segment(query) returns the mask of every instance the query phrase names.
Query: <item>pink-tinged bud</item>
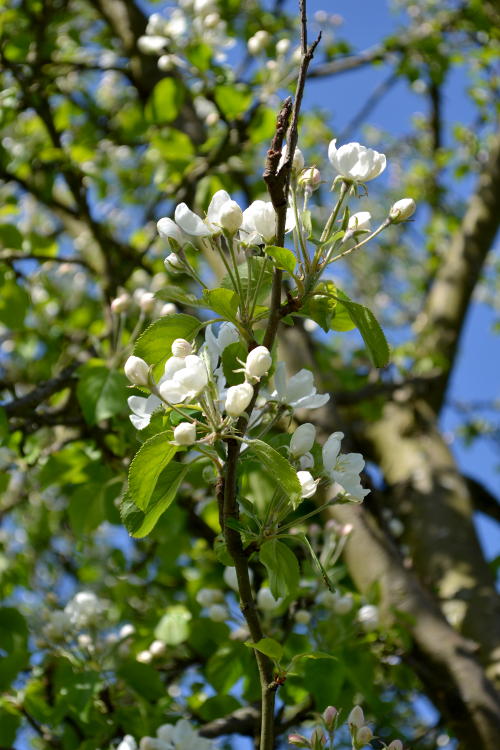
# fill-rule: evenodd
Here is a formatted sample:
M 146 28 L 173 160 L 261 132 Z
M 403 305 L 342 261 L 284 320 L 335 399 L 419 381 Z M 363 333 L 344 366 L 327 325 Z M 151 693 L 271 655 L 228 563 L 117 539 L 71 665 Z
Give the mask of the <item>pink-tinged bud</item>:
M 322 715 L 323 720 L 328 731 L 332 731 L 335 727 L 336 720 L 338 715 L 337 709 L 333 706 L 328 706 L 324 711 Z
M 395 739 L 397 740 L 393 740 L 387 747 L 387 750 L 404 750 L 402 742 L 398 739 Z
M 149 385 L 149 367 L 143 359 L 135 356 L 131 356 L 126 360 L 124 367 L 124 371 L 127 378 L 135 385 L 141 385 L 145 386 Z
M 298 179 L 298 185 L 307 189 L 311 191 L 315 190 L 319 187 L 321 180 L 321 175 L 319 170 L 315 167 L 311 167 L 305 169 L 300 175 Z
M 347 719 L 349 727 L 353 727 L 358 728 L 364 725 L 365 720 L 363 711 L 360 706 L 355 706 L 351 711 Z
M 369 726 L 365 726 L 360 727 L 356 732 L 355 739 L 357 745 L 362 746 L 367 744 L 373 737 L 373 733 Z
M 292 734 L 288 736 L 288 743 L 293 746 L 297 747 L 306 748 L 311 748 L 311 744 L 307 738 L 301 735 L 297 734 Z

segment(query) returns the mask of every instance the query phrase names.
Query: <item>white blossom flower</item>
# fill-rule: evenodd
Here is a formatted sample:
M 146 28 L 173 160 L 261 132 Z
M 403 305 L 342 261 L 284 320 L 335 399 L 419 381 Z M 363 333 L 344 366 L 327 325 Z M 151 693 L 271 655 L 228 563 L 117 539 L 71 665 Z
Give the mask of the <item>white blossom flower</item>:
M 271 611 L 279 607 L 283 600 L 282 598 L 275 599 L 268 587 L 261 587 L 257 594 L 257 605 L 259 609 L 266 611 Z
M 136 654 L 136 661 L 146 664 L 150 663 L 153 659 L 153 654 L 148 650 L 143 650 Z
M 328 152 L 328 157 L 335 170 L 346 180 L 354 182 L 366 182 L 379 176 L 386 169 L 386 159 L 385 155 L 380 153 L 375 150 L 367 148 L 356 142 L 349 143 L 342 146 L 338 149 L 336 147 L 336 138 L 330 142 Z
M 80 591 L 65 606 L 64 611 L 68 617 L 73 627 L 77 629 L 83 629 L 95 623 L 104 610 L 104 604 L 93 592 L 85 591 Z
M 140 51 L 144 54 L 159 54 L 164 50 L 168 42 L 168 40 L 163 36 L 140 36 L 137 41 L 137 45 Z
M 208 374 L 205 363 L 198 355 L 191 354 L 183 358 L 175 357 L 175 371 L 171 375 L 173 367 L 168 371 L 167 379 L 159 382 L 159 391 L 162 398 L 169 403 L 176 404 L 195 397 L 205 388 L 208 382 Z M 167 362 L 165 366 L 167 372 L 167 368 L 174 358 L 172 357 Z M 180 358 L 182 366 L 178 361 Z
M 175 211 L 175 222 L 182 230 L 186 234 L 193 237 L 206 237 L 212 234 L 210 230 L 200 217 L 191 210 L 185 203 L 177 204 Z
M 137 744 L 133 736 L 129 735 L 125 735 L 123 739 L 115 750 L 137 750 Z
M 123 639 L 127 638 L 131 636 L 135 633 L 135 628 L 132 624 L 128 623 L 125 623 L 120 629 L 118 633 L 118 635 L 119 639 Z
M 345 435 L 341 432 L 336 432 L 329 436 L 322 449 L 323 463 L 325 471 L 331 480 L 338 483 L 347 494 L 354 500 L 358 502 L 362 502 L 364 498 L 370 491 L 362 488 L 359 475 L 364 467 L 365 463 L 362 455 L 357 453 L 340 454 L 341 441 Z
M 47 638 L 56 640 L 65 637 L 71 628 L 71 619 L 67 612 L 60 610 L 49 613 L 48 621 L 44 628 L 44 633 Z
M 165 316 L 175 314 L 179 311 L 177 307 L 174 303 L 170 302 L 166 302 L 162 307 L 160 311 L 160 316 Z
M 311 613 L 306 610 L 300 609 L 302 610 L 299 610 L 295 613 L 294 618 L 297 623 L 298 624 L 305 625 L 309 624 L 309 623 L 311 619 Z
M 344 594 L 346 595 L 336 597 L 335 601 L 333 605 L 333 609 L 335 613 L 341 615 L 348 614 L 352 609 L 354 604 L 354 600 L 352 594 Z
M 316 427 L 311 423 L 304 423 L 298 427 L 293 434 L 290 443 L 290 453 L 292 457 L 297 458 L 306 454 L 309 453 L 314 444 L 316 433 Z
M 160 656 L 164 654 L 166 650 L 166 645 L 163 641 L 159 640 L 155 640 L 150 644 L 149 649 L 150 654 L 154 657 Z
M 366 725 L 359 728 L 356 732 L 356 743 L 360 745 L 366 745 L 373 737 L 373 731 Z
M 241 384 L 232 386 L 228 388 L 225 403 L 225 410 L 228 415 L 233 417 L 237 417 L 241 415 L 249 405 L 252 398 L 254 390 L 252 385 L 246 382 Z
M 215 603 L 220 602 L 224 600 L 224 598 L 222 590 L 213 588 L 201 588 L 196 595 L 196 601 L 203 607 L 208 607 Z
M 394 739 L 387 747 L 387 750 L 404 750 L 402 742 L 398 739 Z
M 350 727 L 358 728 L 364 725 L 365 721 L 363 710 L 360 706 L 354 706 L 350 713 L 348 717 L 347 722 Z
M 223 322 L 219 328 L 216 336 L 212 323 L 206 327 L 205 338 L 205 344 L 208 354 L 211 368 L 215 369 L 218 361 L 226 347 L 233 343 L 239 342 L 240 337 L 239 332 L 234 324 L 227 322 Z
M 304 157 L 302 152 L 299 148 L 295 148 L 294 155 L 292 165 L 292 171 L 298 173 L 304 168 L 305 162 Z M 285 162 L 286 146 L 283 150 L 278 166 L 278 171 L 282 168 Z
M 312 497 L 316 493 L 317 487 L 317 480 L 314 480 L 310 472 L 306 471 L 297 471 L 297 477 L 301 486 L 301 494 L 302 498 L 307 498 Z
M 299 468 L 302 470 L 306 470 L 314 467 L 315 462 L 313 456 L 311 452 L 305 452 L 299 459 Z
M 142 359 L 136 356 L 130 356 L 125 363 L 124 368 L 125 374 L 129 381 L 136 385 L 141 385 L 145 386 L 149 385 L 149 371 L 150 369 L 147 363 Z
M 226 606 L 219 604 L 212 604 L 208 609 L 207 614 L 208 618 L 215 622 L 226 622 L 229 618 L 229 612 Z
M 359 610 L 357 615 L 357 619 L 360 623 L 362 627 L 365 631 L 369 631 L 373 630 L 377 628 L 379 624 L 379 610 L 377 606 L 373 605 L 363 605 Z
M 143 292 L 138 301 L 139 306 L 143 312 L 147 313 L 151 313 L 154 309 L 156 302 L 154 293 L 150 292 Z
M 273 242 L 276 232 L 276 213 L 270 201 L 255 200 L 243 213 L 243 221 L 240 230 L 240 238 L 243 243 L 248 245 L 265 243 L 270 244 Z M 291 231 L 295 226 L 295 217 L 292 209 L 287 209 L 285 232 Z
M 160 741 L 167 744 L 168 750 L 213 750 L 216 745 L 210 740 L 200 737 L 196 731 L 187 720 L 181 719 L 174 725 L 166 724 L 159 727 L 157 731 L 157 736 Z M 147 750 L 142 747 L 141 741 L 140 750 Z
M 257 346 L 256 348 L 250 351 L 247 357 L 245 365 L 245 376 L 251 381 L 258 381 L 262 376 L 266 375 L 272 364 L 272 358 L 268 349 L 263 346 Z
M 312 409 L 319 408 L 328 402 L 330 394 L 318 394 L 314 382 L 313 372 L 303 369 L 287 379 L 286 372 L 286 367 L 284 362 L 279 362 L 276 368 L 274 377 L 275 391 L 271 394 L 270 398 L 295 409 L 302 408 Z
M 156 395 L 151 395 L 148 397 L 132 396 L 127 399 L 128 405 L 132 413 L 129 418 L 134 427 L 139 430 L 145 429 L 149 424 L 153 413 L 163 405 L 161 401 Z
M 269 40 L 269 35 L 267 31 L 261 29 L 256 32 L 253 36 L 248 39 L 247 43 L 247 47 L 248 51 L 251 55 L 255 56 L 259 54 L 264 50 Z
M 394 203 L 389 212 L 389 217 L 393 223 L 397 223 L 405 221 L 411 217 L 415 212 L 416 208 L 416 204 L 414 200 L 410 198 L 404 198 Z
M 169 240 L 173 239 L 181 247 L 185 245 L 189 240 L 189 239 L 181 229 L 173 220 L 168 217 L 163 217 L 157 223 L 157 229 L 160 236 L 168 242 L 166 243 L 170 246 Z
M 184 422 L 176 426 L 174 430 L 174 441 L 179 445 L 184 446 L 188 446 L 193 445 L 196 441 L 196 426 L 194 423 Z
M 196 214 L 184 203 L 179 204 L 176 208 L 175 213 L 175 222 L 186 235 L 194 237 L 206 237 L 220 233 L 221 229 L 222 216 L 226 217 L 230 223 L 235 224 L 236 209 L 241 212 L 241 219 L 243 219 L 243 214 L 237 203 L 231 199 L 228 193 L 224 190 L 219 190 L 214 194 L 208 207 L 206 219 L 202 219 Z M 240 220 L 238 227 L 242 224 Z
M 286 38 L 284 38 L 279 40 L 276 44 L 276 52 L 278 56 L 281 56 L 286 55 L 290 48 L 291 44 L 290 40 Z

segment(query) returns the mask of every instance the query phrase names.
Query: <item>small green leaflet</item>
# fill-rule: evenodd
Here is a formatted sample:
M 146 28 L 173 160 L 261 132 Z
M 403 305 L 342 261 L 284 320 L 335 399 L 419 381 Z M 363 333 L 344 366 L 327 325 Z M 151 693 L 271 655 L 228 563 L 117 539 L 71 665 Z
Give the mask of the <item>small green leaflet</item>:
M 154 87 L 152 92 L 145 106 L 145 115 L 148 122 L 154 124 L 161 124 L 173 121 L 177 116 L 183 103 L 185 92 L 182 82 L 172 77 L 164 77 Z
M 337 289 L 336 294 L 338 300 L 346 309 L 352 321 L 358 329 L 362 336 L 373 364 L 377 367 L 383 367 L 388 364 L 390 357 L 390 350 L 386 339 L 381 327 L 372 312 L 366 307 L 360 304 L 354 302 L 341 290 Z
M 274 246 L 266 246 L 265 249 L 266 254 L 270 256 L 274 261 L 277 268 L 284 270 L 291 274 L 294 272 L 297 260 L 294 254 L 291 250 L 282 247 Z
M 244 296 L 253 299 L 256 291 L 258 280 L 261 279 L 257 302 L 263 302 L 268 295 L 272 284 L 273 270 L 273 266 L 268 258 L 257 256 L 252 256 L 242 263 L 238 265 L 238 271 Z M 234 287 L 230 277 L 226 274 L 221 281 L 221 286 L 234 291 Z
M 302 500 L 301 486 L 297 476 L 297 473 L 285 458 L 268 444 L 261 440 L 253 439 L 249 443 L 249 450 L 253 455 L 257 457 L 271 476 L 280 487 L 284 494 L 287 495 L 293 507 L 296 508 Z
M 269 580 L 270 588 L 271 592 L 275 599 L 289 595 L 293 595 L 298 588 L 300 576 L 300 571 L 297 559 L 294 553 L 282 542 L 276 539 L 273 539 L 266 542 L 260 547 L 259 558 L 261 562 L 266 568 Z
M 77 395 L 85 420 L 89 425 L 93 425 L 102 420 L 126 411 L 126 389 L 129 383 L 125 375 L 121 372 L 111 370 L 101 359 L 91 359 L 79 368 L 78 372 L 79 380 L 77 387 Z
M 283 655 L 284 651 L 282 645 L 272 638 L 262 638 L 256 644 L 249 641 L 245 642 L 246 646 L 262 653 L 279 663 Z
M 129 483 L 128 493 L 130 498 L 140 510 L 146 511 L 158 481 L 159 476 L 172 459 L 179 448 L 171 443 L 172 437 L 172 431 L 165 431 L 154 436 L 145 442 L 136 454 L 130 465 L 128 477 Z
M 225 348 L 222 354 L 222 362 L 223 372 L 228 385 L 231 386 L 243 382 L 244 378 L 244 374 L 241 372 L 236 372 L 234 371 L 243 369 L 241 363 L 246 361 L 248 350 L 241 342 L 234 342 Z
M 170 606 L 156 627 L 154 633 L 156 638 L 162 641 L 167 645 L 176 646 L 188 639 L 190 628 L 189 623 L 192 618 L 191 612 L 182 604 Z
M 141 538 L 147 536 L 152 530 L 161 516 L 170 506 L 175 498 L 179 487 L 187 473 L 189 465 L 176 462 L 171 462 L 160 474 L 154 490 L 145 511 L 139 509 L 127 492 L 120 505 L 120 512 L 122 520 L 130 535 L 135 538 Z
M 240 299 L 237 293 L 225 288 L 219 288 L 211 290 L 204 290 L 203 294 L 206 306 L 213 310 L 225 319 L 238 325 L 239 322 L 237 316 L 238 308 L 240 304 Z
M 191 341 L 195 338 L 201 327 L 200 321 L 192 316 L 180 313 L 160 318 L 150 325 L 137 340 L 133 350 L 134 355 L 140 357 L 153 366 L 155 375 L 162 374 L 162 369 L 166 360 L 171 356 L 171 345 L 175 339 L 182 338 Z

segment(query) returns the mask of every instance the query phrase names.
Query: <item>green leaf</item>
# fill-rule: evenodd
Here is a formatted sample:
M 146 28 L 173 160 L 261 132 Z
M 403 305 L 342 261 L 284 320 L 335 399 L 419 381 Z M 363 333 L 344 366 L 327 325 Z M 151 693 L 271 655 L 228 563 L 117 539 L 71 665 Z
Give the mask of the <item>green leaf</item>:
M 348 311 L 342 303 L 337 302 L 334 308 L 334 313 L 330 323 L 330 330 L 334 330 L 340 332 L 345 332 L 350 331 L 356 328 L 355 324 L 352 321 Z
M 297 260 L 293 252 L 286 248 L 275 246 L 266 246 L 265 249 L 266 254 L 270 256 L 275 262 L 275 266 L 280 269 L 284 270 L 291 274 L 294 272 Z
M 264 654 L 279 663 L 280 662 L 284 652 L 283 646 L 278 642 L 271 638 L 262 638 L 256 643 L 248 642 L 250 641 L 245 642 L 245 645 Z
M 30 303 L 30 299 L 27 292 L 23 286 L 21 281 L 17 281 L 6 274 L 3 278 L 0 277 L 1 290 L 0 301 L 0 322 L 13 331 L 19 331 L 23 330 L 25 317 Z
M 0 690 L 7 690 L 14 679 L 22 668 L 23 670 L 28 663 L 29 657 L 27 649 L 27 644 L 28 632 L 26 622 L 23 616 L 14 607 L 0 607 L 0 641 L 1 647 L 0 654 Z
M 197 713 L 203 721 L 208 722 L 218 718 L 227 716 L 230 713 L 241 707 L 241 703 L 233 696 L 229 695 L 216 695 L 209 698 L 197 709 Z
M 230 386 L 242 383 L 244 379 L 244 373 L 240 372 L 235 372 L 235 370 L 241 370 L 242 368 L 241 362 L 245 362 L 248 354 L 247 348 L 242 342 L 234 342 L 225 348 L 221 356 L 224 376 L 226 379 L 228 385 Z
M 204 290 L 203 295 L 207 307 L 213 310 L 225 319 L 236 324 L 239 322 L 237 316 L 238 308 L 240 304 L 240 299 L 237 293 L 226 288 L 218 288 L 211 290 Z
M 185 292 L 182 288 L 171 285 L 166 285 L 155 294 L 156 297 L 167 302 L 177 302 L 181 304 L 198 307 L 200 306 L 204 306 L 203 300 L 198 299 L 193 293 Z
M 20 250 L 22 249 L 23 237 L 20 231 L 15 225 L 9 224 L 0 224 L 0 249 Z
M 266 568 L 269 580 L 271 592 L 275 599 L 289 595 L 294 595 L 299 585 L 300 571 L 297 559 L 294 553 L 282 542 L 276 539 L 273 539 L 266 542 L 260 547 L 259 558 L 261 562 Z
M 152 124 L 163 124 L 173 121 L 179 113 L 184 99 L 184 89 L 181 83 L 173 78 L 163 78 L 154 87 L 145 107 L 145 115 L 148 122 Z
M 148 327 L 138 339 L 134 347 L 134 355 L 140 357 L 153 367 L 155 375 L 162 374 L 162 370 L 166 360 L 171 356 L 171 345 L 176 338 L 183 338 L 190 341 L 195 338 L 201 327 L 200 321 L 192 316 L 180 313 L 163 317 L 157 320 Z
M 253 439 L 249 444 L 249 450 L 253 455 L 257 457 L 267 471 L 288 497 L 294 508 L 298 506 L 302 500 L 301 491 L 301 486 L 295 471 L 286 458 L 279 453 L 264 441 Z
M 165 431 L 154 436 L 144 443 L 134 457 L 130 465 L 128 479 L 129 479 L 128 492 L 129 497 L 138 508 L 143 511 L 147 510 L 160 475 L 165 468 L 170 462 L 178 450 L 178 446 L 172 444 L 172 431 Z
M 222 112 L 230 119 L 234 119 L 245 113 L 252 102 L 253 98 L 252 92 L 242 85 L 228 85 L 217 86 L 214 94 L 216 103 Z
M 158 672 L 153 666 L 141 663 L 134 660 L 124 662 L 118 669 L 117 673 L 130 687 L 136 693 L 150 701 L 155 702 L 165 696 L 165 688 Z
M 7 416 L 4 408 L 0 407 L 0 446 L 8 439 L 9 435 L 9 430 Z
M 120 506 L 120 513 L 122 520 L 130 535 L 135 538 L 142 538 L 149 534 L 155 526 L 161 516 L 170 506 L 175 498 L 179 487 L 189 469 L 189 465 L 173 462 L 168 465 L 160 474 L 154 490 L 145 511 L 139 509 L 127 493 L 122 500 Z
M 7 703 L 0 706 L 0 736 L 2 739 L 2 746 L 6 747 L 13 746 L 21 720 L 21 715 L 11 706 Z
M 189 623 L 192 617 L 191 612 L 182 604 L 170 606 L 157 625 L 154 632 L 156 638 L 162 641 L 167 645 L 176 646 L 188 639 L 190 627 Z
M 271 288 L 273 275 L 273 267 L 267 258 L 256 256 L 251 256 L 248 261 L 238 265 L 238 270 L 244 297 L 248 296 L 250 299 L 254 299 L 256 291 L 258 280 L 262 276 L 259 292 L 257 298 L 257 302 L 261 302 L 265 300 L 268 295 Z M 233 290 L 233 284 L 229 276 L 225 275 L 221 282 L 221 286 L 228 289 Z M 248 269 L 250 266 L 250 275 Z
M 384 334 L 378 322 L 372 312 L 366 307 L 354 302 L 341 290 L 337 289 L 336 294 L 340 301 L 346 309 L 352 321 L 358 329 L 362 336 L 373 364 L 377 367 L 383 367 L 388 364 L 390 357 L 390 352 L 388 344 Z
M 128 381 L 124 373 L 110 370 L 102 360 L 92 359 L 78 369 L 79 381 L 77 387 L 77 395 L 85 420 L 89 425 L 93 425 L 102 420 L 126 411 L 126 400 Z

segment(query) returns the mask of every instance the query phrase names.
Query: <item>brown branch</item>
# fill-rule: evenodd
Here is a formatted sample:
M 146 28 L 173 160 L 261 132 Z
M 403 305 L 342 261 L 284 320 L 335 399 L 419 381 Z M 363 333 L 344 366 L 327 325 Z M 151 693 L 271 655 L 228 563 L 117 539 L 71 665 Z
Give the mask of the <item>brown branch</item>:
M 41 403 L 49 398 L 56 393 L 73 384 L 76 380 L 75 375 L 76 370 L 80 364 L 79 362 L 73 362 L 61 371 L 61 373 L 55 377 L 41 383 L 26 395 L 12 400 L 5 404 L 3 404 L 7 417 L 20 417 L 29 415 L 34 416 L 32 413 Z
M 482 513 L 495 521 L 500 522 L 500 502 L 487 488 L 483 483 L 472 477 L 468 476 L 464 476 L 465 481 L 475 510 Z

